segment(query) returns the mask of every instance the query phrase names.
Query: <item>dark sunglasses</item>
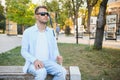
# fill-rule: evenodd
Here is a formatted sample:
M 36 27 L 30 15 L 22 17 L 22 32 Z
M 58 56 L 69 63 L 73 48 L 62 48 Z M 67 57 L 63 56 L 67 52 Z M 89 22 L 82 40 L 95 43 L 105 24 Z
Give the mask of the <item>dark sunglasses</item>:
M 49 16 L 49 13 L 47 12 L 42 12 L 38 13 L 35 14 L 39 15 L 44 16 L 46 15 Z

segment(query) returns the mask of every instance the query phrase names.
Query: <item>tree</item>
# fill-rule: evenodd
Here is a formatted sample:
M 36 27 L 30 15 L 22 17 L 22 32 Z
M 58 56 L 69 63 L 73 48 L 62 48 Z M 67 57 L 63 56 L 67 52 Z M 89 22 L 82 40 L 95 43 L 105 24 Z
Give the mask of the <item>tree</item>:
M 87 0 L 87 2 L 88 14 L 87 27 L 89 34 L 90 32 L 90 19 L 92 10 L 95 5 L 95 3 L 96 5 L 98 0 Z
M 65 30 L 66 25 L 67 26 L 71 26 L 71 24 L 65 22 L 69 21 L 69 19 L 72 19 L 72 22 L 74 22 L 73 15 L 73 9 L 71 4 L 71 0 L 67 0 L 65 1 L 63 0 L 61 1 L 62 5 L 62 9 L 60 13 L 61 14 L 59 19 L 61 20 L 59 21 L 62 21 L 64 25 L 63 24 Z M 73 26 L 73 25 L 72 24 L 72 26 Z
M 56 23 L 57 26 L 58 21 L 58 17 L 60 10 L 59 6 L 59 2 L 57 0 L 53 0 L 50 2 L 45 1 L 45 5 L 47 6 L 48 10 L 49 11 L 53 14 L 55 15 L 53 16 L 52 17 L 52 21 Z M 54 18 L 54 19 L 53 20 L 53 18 Z
M 98 16 L 100 6 L 101 0 L 98 0 L 94 7 L 93 7 L 92 11 L 91 16 Z
M 67 5 L 66 8 L 68 10 L 69 18 L 70 16 L 73 20 L 74 24 L 76 27 L 76 42 L 78 45 L 78 17 L 79 13 L 78 15 L 81 5 L 82 7 L 82 5 L 84 1 L 85 0 L 66 0 L 65 4 Z
M 2 29 L 4 34 L 5 31 L 5 17 L 4 12 L 4 8 L 1 4 L 0 2 L 0 29 Z
M 99 50 L 103 49 L 102 48 L 103 37 L 104 33 L 104 29 L 106 22 L 106 12 L 107 4 L 108 0 L 103 0 L 100 5 L 100 7 L 99 14 L 97 19 L 97 23 L 96 36 L 94 44 L 94 49 Z
M 22 33 L 24 31 L 24 27 L 26 26 L 30 26 L 33 25 L 34 21 L 35 23 L 34 15 L 34 11 L 35 5 L 30 2 L 30 0 L 6 0 L 6 6 L 7 4 L 6 11 L 6 16 L 8 20 L 13 21 L 22 26 Z

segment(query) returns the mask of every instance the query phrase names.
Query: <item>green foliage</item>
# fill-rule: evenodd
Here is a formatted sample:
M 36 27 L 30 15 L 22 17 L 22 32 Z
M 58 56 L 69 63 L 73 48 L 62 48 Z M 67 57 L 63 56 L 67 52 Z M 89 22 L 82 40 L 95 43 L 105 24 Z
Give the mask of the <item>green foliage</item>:
M 66 9 L 65 5 L 66 5 L 69 4 L 65 1 L 61 0 L 56 1 L 58 0 L 51 0 L 51 2 L 47 2 L 47 0 L 45 3 L 48 9 L 48 11 L 55 14 L 53 18 L 52 16 L 53 20 L 53 22 L 56 22 L 60 24 L 60 26 L 63 26 L 65 25 L 65 22 L 68 17 L 69 13 L 68 15 L 68 9 Z M 66 3 L 67 3 L 68 4 L 66 4 Z M 70 9 L 69 10 L 70 12 Z M 64 27 L 62 27 L 62 28 L 63 28 Z
M 5 20 L 6 19 L 0 21 L 0 29 L 4 30 L 3 31 L 4 34 L 5 31 L 5 25 L 6 27 L 5 23 L 6 25 Z
M 4 34 L 5 28 L 5 17 L 4 12 L 4 8 L 0 3 L 0 29 L 4 30 L 3 31 Z
M 93 6 L 97 3 L 95 2 L 99 0 L 87 0 L 87 4 Z
M 5 16 L 1 13 L 0 14 L 0 21 L 5 20 Z
M 65 33 L 66 35 L 70 35 L 70 32 L 71 30 L 69 26 L 66 26 L 65 29 Z
M 90 15 L 94 16 L 97 16 L 99 12 L 100 4 L 102 0 L 98 0 L 96 5 L 93 7 L 92 14 Z
M 58 23 L 62 26 L 64 26 L 65 24 L 65 22 L 67 18 L 67 16 L 65 12 L 60 12 L 59 14 Z M 64 27 L 62 27 L 62 28 L 63 28 Z
M 0 13 L 4 13 L 4 8 L 1 4 L 0 2 Z M 0 17 L 0 19 L 1 19 L 1 18 Z
M 29 1 L 31 0 L 6 0 L 6 5 L 7 5 L 6 9 L 6 13 L 7 19 L 11 20 L 12 21 L 16 22 L 21 25 L 27 26 L 28 25 L 33 25 L 35 21 L 34 16 L 34 9 L 36 5 L 34 5 L 34 4 Z
M 50 12 L 54 15 L 51 15 L 52 19 L 52 21 L 56 23 L 63 24 L 62 20 L 61 19 L 61 12 L 59 4 L 59 2 L 55 0 L 50 1 L 52 2 L 47 2 L 46 0 L 45 4 L 47 7 L 49 12 Z
M 52 2 L 48 2 L 46 1 L 45 3 L 48 9 L 48 11 L 52 12 L 56 12 L 59 11 L 59 5 L 58 1 L 54 0 L 50 1 Z
M 79 8 L 80 6 L 81 8 L 82 3 L 83 5 L 84 0 L 51 0 L 51 2 L 47 2 L 47 0 L 45 2 L 45 3 L 48 8 L 49 11 L 52 12 L 56 13 L 58 14 L 54 16 L 56 17 L 52 17 L 56 19 L 53 19 L 53 22 L 57 22 L 58 23 L 62 26 L 65 26 L 65 21 L 69 18 L 71 17 L 74 23 L 75 17 L 75 15 L 78 14 Z M 74 15 L 74 20 L 73 18 Z
M 80 8 L 84 3 L 86 1 L 82 0 L 65 0 L 67 1 L 63 1 L 65 5 L 63 5 L 64 10 L 67 14 L 69 19 L 70 18 L 71 18 L 73 22 L 73 26 L 74 25 L 78 26 L 77 22 L 78 24 L 77 20 L 79 16 L 79 12 Z M 67 19 L 66 18 L 66 20 L 67 20 Z

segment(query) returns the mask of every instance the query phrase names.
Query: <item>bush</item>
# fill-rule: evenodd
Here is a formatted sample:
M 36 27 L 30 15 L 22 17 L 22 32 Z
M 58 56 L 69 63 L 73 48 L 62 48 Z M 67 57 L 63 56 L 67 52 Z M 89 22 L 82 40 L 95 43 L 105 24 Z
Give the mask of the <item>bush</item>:
M 66 35 L 70 35 L 71 33 L 70 32 L 71 30 L 69 26 L 66 26 L 65 29 L 65 33 Z

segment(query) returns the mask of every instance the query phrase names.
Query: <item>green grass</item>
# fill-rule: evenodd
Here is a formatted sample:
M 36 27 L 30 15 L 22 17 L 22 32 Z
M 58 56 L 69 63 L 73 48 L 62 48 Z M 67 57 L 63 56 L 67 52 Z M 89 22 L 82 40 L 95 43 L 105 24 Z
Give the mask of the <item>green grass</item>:
M 16 65 L 24 65 L 24 61 L 25 61 L 21 55 L 20 52 L 20 47 L 16 47 L 16 48 L 4 53 L 0 54 L 0 65 L 9 65 L 7 66 Z
M 103 50 L 99 51 L 93 50 L 86 45 L 69 44 L 65 43 L 60 43 L 58 44 L 60 52 L 64 59 L 63 64 L 65 66 L 79 66 L 82 76 L 82 80 L 120 80 L 120 49 L 118 49 L 104 48 Z M 24 59 L 21 57 L 20 52 L 20 47 L 18 47 L 14 49 L 2 54 L 0 54 L 0 65 L 23 65 L 24 63 Z

